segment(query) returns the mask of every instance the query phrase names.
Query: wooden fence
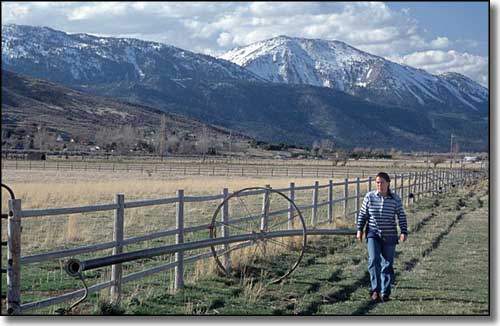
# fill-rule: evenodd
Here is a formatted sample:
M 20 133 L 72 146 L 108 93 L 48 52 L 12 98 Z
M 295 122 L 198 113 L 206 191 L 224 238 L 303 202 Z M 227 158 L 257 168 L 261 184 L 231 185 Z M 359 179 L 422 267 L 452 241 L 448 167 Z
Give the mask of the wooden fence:
M 151 177 L 178 175 L 212 176 L 285 177 L 339 178 L 349 178 L 353 176 L 359 176 L 363 177 L 375 174 L 383 169 L 377 166 L 369 167 L 358 167 L 354 166 L 340 167 L 329 165 L 310 165 L 263 163 L 251 163 L 245 164 L 217 162 L 219 163 L 183 162 L 149 163 L 145 162 L 140 163 L 122 162 L 98 162 L 76 161 L 41 161 L 19 160 L 2 160 L 2 169 L 23 170 L 90 171 L 115 172 L 132 172 L 141 173 Z M 384 168 L 398 174 L 404 173 L 409 169 L 402 167 Z
M 7 269 L 7 313 L 12 314 L 21 314 L 27 311 L 46 307 L 73 299 L 83 295 L 84 289 L 37 301 L 21 303 L 21 266 L 41 262 L 93 252 L 105 249 L 113 249 L 113 254 L 118 254 L 124 251 L 125 246 L 149 240 L 175 235 L 175 246 L 184 243 L 184 236 L 188 233 L 207 229 L 210 224 L 185 227 L 184 222 L 185 205 L 190 202 L 219 201 L 230 196 L 229 190 L 225 187 L 220 194 L 205 196 L 186 196 L 183 190 L 178 190 L 176 196 L 172 198 L 127 202 L 122 194 L 118 194 L 114 203 L 102 205 L 51 209 L 23 210 L 21 199 L 9 200 L 9 213 L 1 217 L 6 218 L 8 214 Z M 21 256 L 21 240 L 22 220 L 26 218 L 48 216 L 73 214 L 98 211 L 115 211 L 115 220 L 113 234 L 113 241 L 65 250 L 44 253 L 28 256 Z M 317 234 L 332 234 L 332 229 L 321 229 L 317 226 L 328 223 L 341 216 L 346 217 L 356 216 L 365 192 L 361 192 L 361 185 L 368 191 L 372 190 L 374 180 L 370 177 L 365 179 L 358 177 L 352 180 L 346 179 L 342 182 L 334 183 L 330 180 L 327 184 L 321 185 L 317 181 L 311 186 L 296 187 L 292 182 L 288 188 L 275 190 L 288 193 L 289 198 L 294 199 L 299 191 L 312 191 L 312 203 L 305 205 L 297 205 L 302 211 L 311 209 L 311 217 L 307 224 L 307 228 Z M 392 176 L 391 189 L 401 197 L 406 207 L 423 196 L 431 196 L 438 192 L 446 192 L 452 187 L 472 182 L 483 174 L 478 171 L 452 170 L 428 170 Z M 149 206 L 170 204 L 176 203 L 176 228 L 145 235 L 125 238 L 124 231 L 124 213 L 126 209 Z M 88 287 L 90 293 L 111 287 L 111 296 L 116 301 L 120 300 L 122 284 L 173 268 L 175 269 L 175 289 L 182 288 L 184 283 L 184 264 L 211 257 L 211 251 L 186 258 L 183 250 L 175 253 L 175 261 L 123 276 L 121 264 L 112 265 L 111 280 Z M 320 189 L 328 189 L 328 200 L 319 202 L 318 195 Z M 334 205 L 343 205 L 342 215 L 334 217 Z M 327 206 L 327 216 L 318 216 L 318 207 Z M 334 188 L 344 195 L 339 198 L 334 197 Z M 229 237 L 227 229 L 222 233 L 225 237 Z M 254 195 L 263 194 L 256 191 Z M 228 220 L 227 211 L 224 218 Z M 348 211 L 352 205 L 354 210 Z

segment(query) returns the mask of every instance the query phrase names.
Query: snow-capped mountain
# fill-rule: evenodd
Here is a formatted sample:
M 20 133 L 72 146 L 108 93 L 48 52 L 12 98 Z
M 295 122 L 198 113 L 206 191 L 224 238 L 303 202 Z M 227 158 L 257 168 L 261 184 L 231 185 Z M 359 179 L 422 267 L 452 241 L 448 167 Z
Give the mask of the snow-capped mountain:
M 2 68 L 69 85 L 93 85 L 102 83 L 140 81 L 161 77 L 184 88 L 186 83 L 195 82 L 200 79 L 225 81 L 232 80 L 259 80 L 260 78 L 237 65 L 213 58 L 209 56 L 198 54 L 160 43 L 143 41 L 138 39 L 97 37 L 85 34 L 69 34 L 49 28 L 19 25 L 2 25 Z
M 449 150 L 449 134 L 453 134 L 463 150 L 484 150 L 488 148 L 487 92 L 472 81 L 458 74 L 434 76 L 423 71 L 399 65 L 355 49 L 343 43 L 281 37 L 270 41 L 263 52 L 257 44 L 241 50 L 240 61 L 233 62 L 187 51 L 165 44 L 134 39 L 99 37 L 82 34 L 70 34 L 43 27 L 2 25 L 2 69 L 48 81 L 92 95 L 98 95 L 186 116 L 234 130 L 260 140 L 307 145 L 318 139 L 330 139 L 343 148 L 363 147 L 432 150 Z M 9 95 L 4 86 L 12 81 L 2 79 L 2 93 L 9 102 Z
M 445 107 L 481 112 L 487 112 L 488 102 L 488 90 L 464 76 L 454 73 L 437 76 L 420 69 L 398 64 L 377 56 L 364 52 L 339 41 L 329 41 L 318 39 L 309 39 L 281 36 L 232 50 L 224 54 L 220 58 L 233 62 L 272 82 L 295 84 L 304 84 L 327 87 L 346 92 L 352 95 L 377 103 L 400 106 L 428 107 L 432 108 Z

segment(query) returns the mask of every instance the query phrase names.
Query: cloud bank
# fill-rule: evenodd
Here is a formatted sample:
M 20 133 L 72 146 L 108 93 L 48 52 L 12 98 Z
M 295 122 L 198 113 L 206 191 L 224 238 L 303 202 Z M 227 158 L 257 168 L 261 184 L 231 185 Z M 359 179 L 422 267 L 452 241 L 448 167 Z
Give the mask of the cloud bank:
M 86 33 L 104 36 L 131 37 L 165 43 L 196 52 L 217 56 L 231 49 L 280 35 L 342 41 L 362 50 L 433 73 L 452 71 L 462 73 L 486 86 L 488 81 L 488 58 L 462 52 L 456 47 L 464 41 L 449 39 L 445 34 L 431 39 L 427 37 L 424 29 L 406 10 L 396 11 L 381 2 L 154 2 L 2 2 L 2 23 L 10 23 L 45 26 L 71 33 Z

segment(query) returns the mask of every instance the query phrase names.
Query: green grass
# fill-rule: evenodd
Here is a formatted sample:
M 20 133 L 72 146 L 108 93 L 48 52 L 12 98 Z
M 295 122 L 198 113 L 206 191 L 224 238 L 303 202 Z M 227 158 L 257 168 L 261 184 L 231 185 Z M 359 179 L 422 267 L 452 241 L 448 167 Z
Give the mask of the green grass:
M 426 198 L 407 209 L 410 227 L 410 236 L 407 242 L 398 246 L 395 264 L 396 280 L 393 289 L 393 300 L 386 303 L 372 303 L 368 298 L 368 279 L 365 243 L 354 242 L 351 236 L 309 237 L 309 248 L 297 270 L 281 284 L 262 286 L 272 275 L 261 276 L 257 267 L 252 275 L 243 276 L 235 272 L 229 277 L 208 274 L 194 278 L 195 264 L 186 265 L 186 287 L 176 294 L 172 294 L 173 269 L 123 285 L 123 299 L 120 305 L 109 305 L 107 290 L 91 295 L 87 301 L 76 309 L 74 313 L 96 314 L 187 315 L 204 314 L 249 315 L 422 315 L 442 314 L 451 315 L 484 315 L 489 313 L 488 244 L 488 203 L 487 184 L 477 188 L 454 191 L 436 198 Z M 79 282 L 66 276 L 59 266 L 35 264 L 29 272 L 23 273 L 23 302 L 47 297 L 57 289 L 80 288 Z M 103 269 L 84 273 L 90 284 L 109 280 L 109 270 Z M 271 273 L 275 273 L 292 263 L 289 256 L 283 255 L 274 259 Z M 125 264 L 134 270 L 159 265 L 157 259 Z M 52 314 L 56 308 L 69 306 L 70 302 L 33 313 Z M 152 241 L 146 245 L 165 245 L 156 241 Z M 202 235 L 192 234 L 193 240 Z
M 241 279 L 234 278 L 208 277 L 195 283 L 188 283 L 186 288 L 175 295 L 155 292 L 152 297 L 143 301 L 140 307 L 130 307 L 127 298 L 124 302 L 127 314 L 192 314 L 269 315 L 467 315 L 489 315 L 488 278 L 488 198 L 483 191 L 470 196 L 468 191 L 454 192 L 438 198 L 424 199 L 420 204 L 407 209 L 412 221 L 410 239 L 398 247 L 395 269 L 396 279 L 393 290 L 393 300 L 385 303 L 372 303 L 368 297 L 368 275 L 366 267 L 366 251 L 364 243 L 356 243 L 345 237 L 322 238 L 314 242 L 299 267 L 290 278 L 281 284 L 269 286 L 259 292 L 255 283 L 253 291 L 258 293 L 252 296 L 252 289 L 245 288 Z M 461 199 L 462 206 L 458 205 Z

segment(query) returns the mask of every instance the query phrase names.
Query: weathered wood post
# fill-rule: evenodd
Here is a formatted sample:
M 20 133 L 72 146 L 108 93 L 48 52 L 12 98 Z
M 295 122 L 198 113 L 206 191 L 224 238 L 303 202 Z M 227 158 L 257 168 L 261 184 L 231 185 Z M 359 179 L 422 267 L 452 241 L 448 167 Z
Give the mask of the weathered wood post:
M 438 192 L 440 187 L 442 190 L 442 178 L 441 180 L 442 170 L 440 169 L 436 171 L 434 180 L 437 180 L 436 192 L 437 190 Z
M 393 190 L 395 194 L 398 194 L 398 180 L 397 182 L 398 177 L 396 173 L 394 176 L 394 188 Z
M 314 229 L 316 227 L 317 223 L 318 202 L 319 185 L 319 181 L 315 181 L 313 190 L 312 201 L 311 223 L 311 225 Z
M 21 266 L 20 262 L 21 256 L 21 200 L 19 199 L 9 200 L 8 234 L 7 249 L 8 247 L 7 258 L 7 313 L 10 315 L 17 315 L 21 313 L 20 307 L 21 303 Z
M 368 179 L 368 192 L 371 192 L 372 190 L 372 179 L 371 175 Z
M 408 199 L 410 204 L 414 203 L 415 199 L 416 187 L 416 173 L 414 172 L 410 172 L 409 175 L 409 179 L 408 192 L 407 196 L 408 196 L 413 193 L 413 197 Z
M 328 213 L 327 211 L 328 219 L 328 223 L 332 223 L 333 221 L 334 212 L 333 193 L 333 181 L 331 180 L 329 180 L 328 189 Z
M 115 246 L 113 249 L 113 255 L 119 254 L 123 252 L 124 223 L 124 194 L 117 194 L 116 197 L 117 209 L 116 209 L 114 225 L 113 234 L 113 241 L 115 242 Z M 112 264 L 111 277 L 112 285 L 110 290 L 111 298 L 112 302 L 117 303 L 121 302 L 121 290 L 122 268 L 122 264 Z
M 418 179 L 417 188 L 417 192 L 416 199 L 419 201 L 422 195 L 422 185 L 423 177 L 422 179 L 423 174 L 422 171 L 419 171 L 417 174 Z
M 428 170 L 424 172 L 426 173 L 422 173 L 422 178 L 421 193 L 421 197 L 427 197 L 428 195 L 428 186 L 427 188 L 428 180 L 428 176 L 429 172 Z
M 441 170 L 437 170 L 434 177 L 434 180 L 437 180 L 436 185 L 436 192 L 438 192 L 440 187 L 442 188 L 441 183 Z
M 446 172 L 443 168 L 441 171 L 441 175 L 442 187 L 443 192 L 446 192 L 447 187 L 446 186 Z
M 405 199 L 404 193 L 405 195 L 405 183 L 404 178 L 405 180 L 405 175 L 406 174 L 402 173 L 401 178 L 401 195 L 402 205 L 408 206 L 408 197 L 407 195 Z M 408 185 L 410 184 L 410 180 L 408 177 Z
M 261 229 L 263 231 L 267 231 L 268 227 L 268 219 L 269 207 L 270 191 L 266 190 L 263 195 L 262 206 Z M 265 185 L 266 189 L 271 189 L 270 185 Z
M 430 172 L 429 179 L 429 185 L 430 195 L 433 196 L 435 195 L 435 191 L 437 191 L 437 187 L 435 177 L 436 172 L 435 170 L 431 170 Z
M 230 236 L 228 224 L 229 220 L 229 203 L 230 202 L 226 201 L 223 206 L 222 210 L 221 223 L 222 221 L 221 232 L 222 236 L 226 238 Z M 223 246 L 224 253 L 223 258 L 223 264 L 226 271 L 230 273 L 231 263 L 230 256 L 229 252 L 230 246 L 227 242 Z M 223 188 L 222 195 L 223 193 L 223 202 L 229 195 L 228 188 Z
M 360 208 L 360 197 L 361 193 L 360 188 L 360 179 L 358 176 L 356 179 L 356 194 L 355 192 L 356 198 L 356 212 L 355 217 L 356 219 L 359 212 Z
M 434 171 L 432 171 L 428 170 L 427 173 L 426 177 L 427 181 L 426 184 L 427 184 L 426 188 L 427 186 L 426 192 L 427 196 L 431 196 L 433 195 L 432 188 L 432 177 L 434 173 Z
M 181 190 L 177 190 L 177 195 L 178 201 L 176 205 L 176 227 L 177 231 L 176 238 L 176 244 L 180 244 L 184 242 L 184 190 L 180 189 Z M 184 256 L 182 251 L 175 252 L 175 260 L 176 264 L 175 269 L 175 276 L 174 291 L 184 288 L 184 280 L 183 276 L 184 272 Z
M 347 218 L 348 210 L 348 194 L 349 196 L 348 187 L 348 182 L 349 184 L 348 178 L 345 178 L 344 185 L 344 217 Z
M 422 172 L 417 171 L 415 173 L 414 171 L 414 176 L 415 176 L 413 189 L 414 193 L 414 202 L 416 202 L 418 198 L 417 197 L 420 191 L 420 173 Z
M 289 193 L 289 197 L 291 201 L 288 205 L 289 210 L 288 213 L 288 228 L 289 230 L 293 229 L 294 217 L 294 208 L 292 202 L 294 202 L 295 198 L 295 183 L 293 182 L 290 183 Z

